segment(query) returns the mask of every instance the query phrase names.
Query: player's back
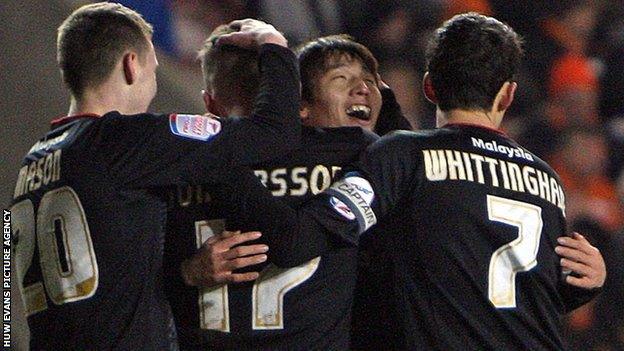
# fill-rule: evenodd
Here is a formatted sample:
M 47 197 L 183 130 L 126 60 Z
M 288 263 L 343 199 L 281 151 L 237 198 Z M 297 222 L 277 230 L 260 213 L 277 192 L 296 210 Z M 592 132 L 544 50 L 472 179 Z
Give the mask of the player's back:
M 560 318 L 566 307 L 558 257 L 554 251 L 557 237 L 565 235 L 564 194 L 558 177 L 548 165 L 501 133 L 489 129 L 464 125 L 450 125 L 437 130 L 417 133 L 398 133 L 382 141 L 363 164 L 365 171 L 379 174 L 372 182 L 390 184 L 388 194 L 377 193 L 385 203 L 398 200 L 398 205 L 388 218 L 383 221 L 383 230 L 374 232 L 373 247 L 382 247 L 392 275 L 389 279 L 393 291 L 385 294 L 398 321 L 399 348 L 454 350 L 478 349 L 507 350 L 555 350 L 563 348 L 560 332 Z M 366 311 L 365 300 L 359 300 L 357 308 Z
M 176 320 L 182 349 L 248 349 L 279 350 L 346 349 L 348 345 L 348 333 L 352 295 L 355 279 L 356 248 L 350 247 L 334 247 L 319 257 L 312 255 L 308 257 L 290 258 L 303 264 L 290 268 L 280 268 L 271 263 L 271 251 L 269 247 L 269 264 L 255 267 L 263 272 L 260 277 L 252 283 L 223 285 L 210 289 L 197 289 L 184 286 L 179 274 L 179 265 L 183 259 L 193 254 L 200 243 L 224 227 L 222 219 L 225 215 L 209 201 L 205 186 L 201 191 L 185 189 L 177 190 L 173 196 L 175 208 L 169 213 L 172 220 L 168 225 L 168 240 L 165 247 L 165 282 Z M 376 138 L 358 128 L 304 128 L 301 147 L 290 155 L 252 166 L 256 175 L 275 196 L 282 198 L 289 204 L 296 205 L 329 186 L 340 168 L 355 161 L 360 152 Z M 228 222 L 230 229 L 255 229 L 254 219 Z M 203 212 L 199 204 L 205 204 L 208 213 Z M 184 235 L 172 233 L 182 231 Z
M 91 348 L 142 349 L 163 349 L 169 347 L 172 328 L 168 306 L 160 291 L 161 258 L 165 204 L 156 192 L 134 189 L 123 185 L 118 176 L 124 173 L 102 161 L 102 153 L 115 152 L 104 147 L 115 140 L 101 140 L 105 135 L 100 133 L 105 127 L 93 116 L 83 116 L 74 120 L 68 119 L 62 121 L 30 150 L 19 173 L 12 210 L 17 267 L 31 332 L 31 349 L 87 349 Z M 118 154 L 121 158 L 131 154 L 134 150 L 128 148 L 127 155 Z

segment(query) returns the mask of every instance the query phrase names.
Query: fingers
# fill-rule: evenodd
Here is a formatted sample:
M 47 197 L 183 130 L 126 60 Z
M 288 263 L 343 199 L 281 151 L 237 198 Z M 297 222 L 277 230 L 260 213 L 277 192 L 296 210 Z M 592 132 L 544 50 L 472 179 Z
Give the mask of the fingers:
M 257 272 L 231 273 L 235 270 L 264 262 L 268 259 L 266 253 L 269 249 L 267 245 L 261 244 L 237 246 L 244 243 L 255 240 L 261 236 L 261 232 L 248 232 L 242 233 L 238 231 L 232 232 L 224 231 L 221 235 L 210 237 L 194 256 L 182 263 L 181 270 L 183 278 L 188 285 L 208 287 L 229 282 L 242 282 L 257 279 Z
M 214 286 L 215 283 L 220 284 L 241 283 L 255 280 L 260 276 L 260 272 L 232 273 L 233 270 L 261 263 L 267 260 L 267 255 L 257 255 L 255 256 L 241 258 L 229 261 L 223 265 L 222 270 L 212 275 L 208 276 L 205 282 L 210 284 L 205 285 L 201 283 L 198 285 L 203 286 Z
M 232 236 L 241 234 L 241 232 L 240 230 L 236 231 L 229 231 L 225 230 L 218 235 L 222 238 L 227 238 L 232 237 Z
M 589 289 L 596 287 L 592 281 L 586 277 L 575 277 L 570 275 L 566 277 L 566 282 L 571 285 L 582 288 Z
M 223 258 L 229 260 L 241 257 L 265 253 L 269 250 L 268 246 L 261 244 L 251 245 L 239 246 L 231 249 L 223 253 Z
M 558 238 L 557 237 L 557 242 L 561 245 L 574 248 L 579 249 L 583 246 L 583 244 L 580 238 L 574 237 L 563 236 Z
M 381 89 L 390 88 L 387 83 L 384 82 L 381 78 L 380 74 L 378 73 L 377 72 L 377 76 L 378 88 Z
M 227 283 L 239 283 L 251 281 L 255 280 L 261 275 L 257 272 L 250 272 L 248 273 L 241 273 L 231 274 L 226 277 L 224 282 Z
M 271 25 L 261 21 L 253 19 L 243 19 L 230 22 L 229 27 L 236 31 L 236 32 L 221 36 L 217 42 L 217 45 L 233 45 L 245 48 L 256 48 L 264 44 L 271 43 L 287 47 L 287 41 L 284 36 Z
M 243 257 L 239 257 L 229 260 L 223 259 L 222 255 L 212 255 L 206 260 L 197 259 L 197 255 L 192 259 L 184 261 L 181 267 L 181 273 L 186 284 L 190 286 L 209 287 L 225 283 L 231 283 L 251 281 L 258 278 L 259 272 L 232 273 L 234 270 L 261 263 L 267 261 L 267 255 L 262 254 Z
M 234 270 L 258 264 L 267 261 L 267 255 L 263 254 L 259 254 L 261 255 L 257 255 L 237 258 L 224 262 L 221 269 L 223 271 L 230 272 Z
M 259 232 L 247 232 L 243 233 L 237 232 L 222 232 L 225 233 L 225 237 L 221 235 L 219 236 L 214 236 L 207 240 L 203 245 L 212 247 L 212 250 L 216 252 L 223 252 L 228 250 L 232 247 L 246 242 L 255 240 L 261 237 L 262 234 Z
M 582 263 L 577 262 L 569 259 L 563 258 L 561 260 L 561 267 L 565 270 L 569 270 L 578 274 L 585 276 L 589 275 L 593 273 L 593 270 L 588 266 Z
M 583 288 L 597 288 L 603 285 L 606 278 L 606 267 L 600 251 L 589 243 L 585 237 L 578 233 L 573 233 L 571 237 L 560 237 L 557 240 L 560 245 L 555 248 L 556 253 L 561 256 L 561 266 L 563 271 L 569 271 L 574 272 L 576 276 L 567 276 L 566 281 L 572 285 Z
M 217 45 L 227 45 L 238 46 L 244 48 L 252 48 L 257 46 L 255 42 L 255 38 L 248 33 L 240 32 L 236 32 L 232 33 L 226 34 L 220 37 L 217 42 Z
M 219 242 L 223 239 L 231 237 L 235 235 L 241 234 L 241 231 L 229 231 L 225 230 L 220 233 L 220 234 L 209 237 L 207 241 L 205 242 L 211 245 L 218 242 Z
M 575 249 L 563 246 L 556 246 L 555 251 L 559 256 L 563 257 L 579 262 L 585 262 L 590 260 L 591 256 L 582 251 L 578 249 Z
M 558 238 L 557 240 L 559 244 L 565 246 L 577 249 L 591 256 L 597 249 L 589 243 L 585 237 L 580 234 L 575 232 L 572 237 L 563 236 Z
M 246 242 L 255 240 L 261 237 L 262 234 L 259 232 L 246 232 L 236 235 L 234 235 L 230 237 L 223 239 L 222 244 L 223 246 L 228 248 L 228 249 L 234 246 L 239 245 Z

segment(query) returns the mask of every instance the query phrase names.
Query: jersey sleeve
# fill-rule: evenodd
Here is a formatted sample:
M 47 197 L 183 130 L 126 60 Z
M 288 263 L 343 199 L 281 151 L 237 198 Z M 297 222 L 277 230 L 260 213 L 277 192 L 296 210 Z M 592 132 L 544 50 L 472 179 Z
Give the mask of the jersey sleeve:
M 409 122 L 402 112 L 401 107 L 397 101 L 394 92 L 389 88 L 383 88 L 380 90 L 382 98 L 382 105 L 378 120 L 375 128 L 375 132 L 382 136 L 396 130 L 412 130 L 411 126 Z
M 322 254 L 333 245 L 357 245 L 360 235 L 376 223 L 378 214 L 384 214 L 396 206 L 416 166 L 413 161 L 409 162 L 406 152 L 389 152 L 390 149 L 405 146 L 401 136 L 391 136 L 373 143 L 364 153 L 357 167 L 327 189 L 294 209 L 272 195 L 251 172 L 246 171 L 235 172 L 230 170 L 225 193 L 228 198 L 222 198 L 220 203 L 228 205 L 228 211 L 242 227 L 263 232 L 262 240 L 269 246 L 271 261 L 278 266 L 293 267 Z M 232 224 L 232 218 L 228 218 L 228 222 Z
M 564 312 L 568 313 L 578 308 L 592 300 L 595 297 L 602 291 L 602 288 L 586 289 L 573 286 L 569 284 L 562 280 L 561 285 L 559 290 L 563 299 L 564 305 Z
M 215 178 L 215 169 L 222 165 L 251 164 L 286 154 L 298 145 L 300 137 L 299 104 L 299 82 L 295 58 L 291 51 L 278 45 L 264 44 L 260 50 L 261 85 L 252 116 L 245 118 L 236 118 L 224 120 L 207 116 L 178 114 L 164 115 L 143 114 L 132 116 L 125 116 L 118 113 L 109 113 L 101 119 L 87 141 L 94 148 L 105 148 L 104 152 L 97 150 L 91 154 L 100 158 L 104 171 L 109 173 L 120 183 L 130 186 L 140 187 L 187 183 L 202 183 Z
M 412 147 L 410 138 L 403 132 L 398 131 L 383 137 L 369 146 L 361 156 L 356 166 L 353 170 L 362 177 L 370 182 L 375 195 L 372 205 L 375 213 L 379 216 L 385 215 L 396 207 L 402 196 L 416 186 L 417 179 L 416 175 L 417 171 L 421 166 L 420 162 L 421 158 L 412 156 L 416 149 Z
M 261 231 L 264 235 L 259 239 L 269 246 L 269 255 L 271 262 L 280 267 L 294 267 L 306 262 L 313 258 L 323 254 L 328 250 L 337 246 L 348 246 L 357 244 L 357 223 L 354 218 L 346 218 L 334 210 L 330 201 L 330 196 L 324 193 L 319 194 L 296 208 L 292 208 L 284 201 L 275 197 L 263 186 L 252 172 L 242 170 L 239 172 L 233 171 L 229 173 L 232 178 L 226 187 L 222 187 L 218 193 L 217 201 L 224 206 L 228 225 L 233 230 L 242 228 Z M 344 240 L 344 233 L 353 233 L 353 240 Z
M 417 179 L 414 175 L 420 165 L 417 158 L 410 157 L 410 139 L 399 131 L 380 139 L 369 146 L 362 154 L 357 164 L 352 167 L 346 167 L 343 177 L 334 183 L 319 196 L 312 199 L 306 206 L 320 208 L 324 211 L 312 211 L 317 222 L 322 224 L 326 222 L 333 223 L 327 229 L 334 237 L 351 244 L 358 244 L 359 236 L 377 223 L 377 218 L 385 216 L 397 207 L 402 198 L 403 194 L 411 191 Z
M 300 90 L 299 85 L 299 74 L 295 56 L 291 50 L 274 44 L 266 44 L 261 47 L 259 58 L 261 77 L 259 93 L 255 101 L 253 113 L 251 118 L 231 118 L 225 121 L 228 126 L 226 133 L 227 140 L 231 142 L 231 149 L 233 160 L 236 164 L 250 165 L 275 158 L 295 149 L 299 142 L 301 129 L 299 115 Z

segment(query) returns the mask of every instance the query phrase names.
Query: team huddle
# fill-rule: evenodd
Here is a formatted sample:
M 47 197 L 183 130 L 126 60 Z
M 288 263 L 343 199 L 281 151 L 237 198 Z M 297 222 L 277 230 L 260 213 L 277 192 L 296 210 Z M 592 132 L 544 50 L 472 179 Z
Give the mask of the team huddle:
M 601 253 L 579 233 L 567 233 L 564 190 L 553 168 L 499 130 L 503 116 L 513 101 L 517 85 L 514 80 L 522 55 L 521 40 L 513 29 L 495 19 L 474 13 L 457 15 L 438 28 L 431 38 L 423 84 L 426 97 L 437 106 L 435 130 L 412 131 L 391 90 L 381 79 L 374 54 L 345 34 L 313 39 L 292 52 L 282 34 L 271 25 L 254 19 L 238 20 L 216 28 L 199 51 L 204 83 L 205 115 L 147 113 L 156 92 L 157 60 L 152 42 L 153 28 L 136 12 L 116 3 L 96 3 L 76 9 L 58 29 L 57 58 L 71 101 L 67 117 L 52 120 L 51 130 L 30 149 L 20 169 L 11 209 L 18 281 L 31 333 L 30 348 L 37 350 L 123 349 L 130 350 L 564 350 L 561 316 L 594 298 L 607 276 Z

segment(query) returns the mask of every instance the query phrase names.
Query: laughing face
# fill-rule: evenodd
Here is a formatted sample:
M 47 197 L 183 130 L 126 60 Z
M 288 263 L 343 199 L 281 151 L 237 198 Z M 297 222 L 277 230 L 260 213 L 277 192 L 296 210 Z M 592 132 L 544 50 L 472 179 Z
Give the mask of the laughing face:
M 343 55 L 336 57 L 330 57 L 327 71 L 314 78 L 315 84 L 314 98 L 312 102 L 302 102 L 302 116 L 304 124 L 311 126 L 324 127 L 334 127 L 359 126 L 372 131 L 377 121 L 381 107 L 381 96 L 375 75 L 363 66 L 360 60 L 349 55 Z

